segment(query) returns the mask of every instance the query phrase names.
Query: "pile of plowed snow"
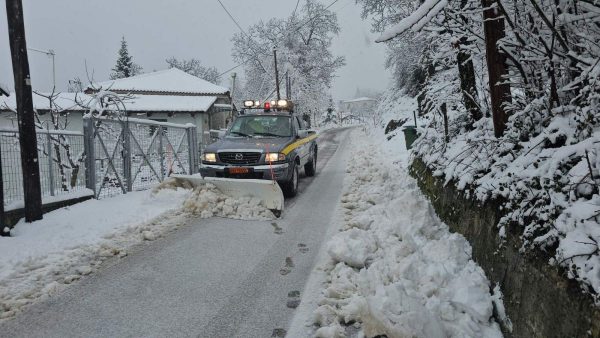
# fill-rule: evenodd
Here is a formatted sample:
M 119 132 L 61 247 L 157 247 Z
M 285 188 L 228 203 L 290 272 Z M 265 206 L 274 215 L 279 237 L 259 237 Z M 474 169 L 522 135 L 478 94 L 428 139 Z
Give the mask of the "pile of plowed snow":
M 216 216 L 240 219 L 265 220 L 274 218 L 273 214 L 253 198 L 232 199 L 224 195 L 213 186 L 209 185 L 194 189 L 188 185 L 167 180 L 152 191 L 142 191 L 100 200 L 90 200 L 45 214 L 44 219 L 31 223 L 19 222 L 11 232 L 11 237 L 0 237 L 0 320 L 12 317 L 25 306 L 48 297 L 66 286 L 96 271 L 104 261 L 112 257 L 125 257 L 134 246 L 146 241 L 152 241 L 187 223 L 190 217 L 206 218 Z
M 272 212 L 262 205 L 260 199 L 248 197 L 234 198 L 228 196 L 219 191 L 212 183 L 208 183 L 194 188 L 192 192 L 183 204 L 183 209 L 191 214 L 202 218 L 221 217 L 236 219 L 253 220 L 270 220 L 275 218 Z M 163 189 L 175 189 L 179 187 L 187 188 L 191 188 L 188 182 L 176 179 L 169 179 L 164 182 L 154 190 L 159 191 Z
M 355 147 L 349 163 L 340 209 L 341 230 L 327 244 L 329 259 L 325 288 L 313 321 L 318 327 L 316 337 L 376 336 L 383 335 L 390 337 L 502 337 L 500 329 L 492 317 L 494 300 L 490 292 L 490 284 L 483 271 L 471 258 L 471 246 L 462 235 L 450 233 L 446 225 L 439 220 L 428 201 L 420 194 L 414 180 L 408 176 L 406 168 L 386 156 L 364 136 L 354 141 Z

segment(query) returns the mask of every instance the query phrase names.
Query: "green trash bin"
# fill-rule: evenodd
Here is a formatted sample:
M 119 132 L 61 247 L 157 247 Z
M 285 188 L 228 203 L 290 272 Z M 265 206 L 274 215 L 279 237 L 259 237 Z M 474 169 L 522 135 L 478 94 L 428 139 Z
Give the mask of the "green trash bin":
M 406 126 L 401 130 L 403 130 L 405 138 L 406 148 L 408 149 L 412 149 L 412 145 L 419 136 L 417 132 L 416 126 Z

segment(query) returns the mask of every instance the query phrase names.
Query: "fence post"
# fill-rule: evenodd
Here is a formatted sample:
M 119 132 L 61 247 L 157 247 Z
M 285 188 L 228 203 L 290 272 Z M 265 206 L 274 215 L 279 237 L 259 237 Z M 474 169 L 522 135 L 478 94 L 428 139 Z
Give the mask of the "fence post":
M 86 187 L 94 192 L 94 198 L 98 198 L 97 194 L 96 185 L 96 167 L 95 169 L 96 162 L 95 149 L 94 144 L 95 146 L 94 124 L 93 117 L 84 117 L 83 120 L 84 142 L 85 162 Z
M 54 180 L 53 163 L 52 149 L 51 140 L 51 136 L 49 130 L 50 129 L 47 129 L 46 138 L 47 149 L 48 165 L 48 176 L 50 187 L 50 194 L 51 196 L 55 196 L 55 184 Z
M 197 131 L 197 127 L 188 127 L 187 130 L 188 136 L 189 170 L 190 175 L 194 174 L 198 172 L 198 154 Z
M 2 168 L 2 158 L 1 156 L 2 152 L 1 147 L 2 143 L 0 140 L 0 236 L 9 236 L 10 232 L 5 232 L 4 229 L 5 228 L 4 223 L 4 189 L 3 184 L 4 180 Z
M 131 193 L 133 184 L 132 180 L 131 163 L 132 159 L 131 154 L 131 142 L 130 138 L 131 134 L 129 128 L 129 124 L 127 119 L 122 123 L 123 143 L 123 172 L 124 170 L 123 176 L 126 181 L 127 191 Z
M 159 125 L 158 129 L 159 135 L 159 146 L 160 166 L 160 171 L 161 169 L 160 178 L 160 182 L 164 181 L 165 168 L 164 167 L 164 161 L 163 140 L 163 136 L 164 130 L 162 125 Z

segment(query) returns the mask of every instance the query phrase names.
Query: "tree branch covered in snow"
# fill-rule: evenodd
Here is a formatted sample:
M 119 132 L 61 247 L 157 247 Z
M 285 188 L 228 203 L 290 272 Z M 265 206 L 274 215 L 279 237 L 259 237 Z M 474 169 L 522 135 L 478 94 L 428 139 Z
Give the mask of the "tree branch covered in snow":
M 288 73 L 291 79 L 292 97 L 301 113 L 320 112 L 316 119 L 320 121 L 320 114 L 324 112 L 329 103 L 330 97 L 329 90 L 336 71 L 345 63 L 343 57 L 336 56 L 331 52 L 332 39 L 339 31 L 336 14 L 317 1 L 308 0 L 295 15 L 287 18 L 272 18 L 266 21 L 262 21 L 248 28 L 247 33 L 238 33 L 232 38 L 234 45 L 232 54 L 235 61 L 244 65 L 246 82 L 243 95 L 247 98 L 264 100 L 274 97 L 275 87 L 275 73 L 273 61 L 273 48 L 277 48 L 278 64 L 281 88 L 281 95 L 285 97 L 285 74 Z
M 206 67 L 202 65 L 200 60 L 194 58 L 187 60 L 180 60 L 173 57 L 166 60 L 166 61 L 170 68 L 177 68 L 185 72 L 215 84 L 219 84 L 219 72 L 216 67 Z

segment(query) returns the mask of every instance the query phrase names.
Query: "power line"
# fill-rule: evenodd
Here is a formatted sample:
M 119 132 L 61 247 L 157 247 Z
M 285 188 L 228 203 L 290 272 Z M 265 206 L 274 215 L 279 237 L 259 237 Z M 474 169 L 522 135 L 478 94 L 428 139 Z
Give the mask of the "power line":
M 251 60 L 250 58 L 245 61 L 233 67 L 232 67 L 225 71 L 217 75 L 219 76 L 216 77 L 222 77 L 220 76 L 224 75 L 229 72 L 240 67 L 246 63 Z
M 307 24 L 311 22 L 317 18 L 320 17 L 323 12 L 328 9 L 340 0 L 334 0 L 334 1 L 324 8 L 321 13 L 318 14 L 308 20 L 294 30 L 294 33 L 298 31 Z
M 296 12 L 299 4 L 300 0 L 297 0 L 297 2 L 291 16 L 293 17 L 291 18 L 295 17 Z
M 247 34 L 244 30 L 239 24 L 236 20 L 227 9 L 221 1 L 222 0 L 217 0 L 221 6 L 225 11 L 233 22 L 234 22 L 241 32 L 247 35 Z
M 253 41 L 252 37 L 248 35 L 245 31 L 239 24 L 237 21 L 227 9 L 221 1 L 222 0 L 217 0 L 221 6 L 225 11 L 231 20 L 232 20 L 242 33 L 244 35 L 249 38 L 252 43 Z M 252 53 L 253 51 L 254 56 L 264 72 L 267 72 L 266 69 L 260 60 L 255 50 L 251 47 Z M 247 60 L 242 63 L 243 64 L 249 61 L 250 60 Z M 236 68 L 241 65 L 241 64 L 234 67 Z
M 247 36 L 251 41 L 252 39 L 237 22 L 220 0 L 217 0 L 226 12 L 231 19 L 233 21 L 243 34 Z M 299 31 L 303 27 L 317 18 L 321 16 L 322 13 L 320 13 L 309 19 L 296 28 L 292 33 Z M 217 76 L 220 77 L 225 74 L 233 70 L 238 68 L 251 60 L 250 58 L 223 72 Z M 324 11 L 328 9 L 340 0 L 333 0 L 330 4 L 326 6 L 323 10 Z M 267 71 L 260 61 L 258 57 L 255 52 L 254 58 L 255 57 L 265 72 Z M 293 15 L 295 15 L 300 0 L 297 0 L 296 7 L 293 12 Z

